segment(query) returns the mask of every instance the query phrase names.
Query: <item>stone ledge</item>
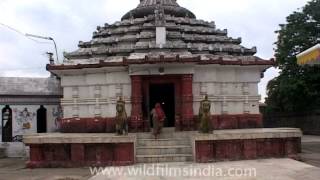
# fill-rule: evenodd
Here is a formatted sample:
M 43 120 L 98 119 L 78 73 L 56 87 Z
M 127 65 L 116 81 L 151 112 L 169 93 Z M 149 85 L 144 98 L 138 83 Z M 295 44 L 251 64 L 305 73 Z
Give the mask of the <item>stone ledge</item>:
M 24 135 L 23 138 L 23 142 L 26 144 L 79 144 L 77 143 L 82 144 L 111 143 L 135 143 L 136 141 L 136 135 L 132 134 L 130 134 L 127 136 L 117 136 L 114 134 L 100 134 L 78 133 L 74 134 L 58 133 L 45 133 L 43 134 L 36 134 Z
M 192 135 L 192 140 L 195 141 L 226 140 L 231 140 L 252 139 L 262 139 L 283 138 L 301 138 L 303 134 L 301 130 L 300 129 L 292 128 L 263 128 L 261 129 L 248 129 L 226 130 L 216 130 L 211 134 L 204 134 L 198 133 L 193 136 Z
M 298 155 L 301 151 L 301 139 L 302 133 L 300 129 L 288 128 L 277 128 L 275 129 L 253 129 L 231 130 L 220 130 L 216 131 L 212 134 L 201 134 L 197 133 L 192 139 L 193 153 L 194 160 L 197 162 L 202 163 L 226 161 L 242 160 L 268 158 L 284 158 L 282 157 L 298 158 Z

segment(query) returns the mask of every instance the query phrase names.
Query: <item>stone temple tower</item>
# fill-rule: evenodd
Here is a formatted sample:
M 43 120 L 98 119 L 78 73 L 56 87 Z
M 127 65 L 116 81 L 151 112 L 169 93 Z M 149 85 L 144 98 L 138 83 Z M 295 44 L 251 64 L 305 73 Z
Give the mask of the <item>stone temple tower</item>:
M 197 19 L 194 13 L 187 9 L 180 6 L 176 0 L 140 0 L 139 6 L 125 14 L 118 22 L 97 27 L 91 40 L 87 42 L 80 41 L 78 49 L 73 52 L 66 53 L 63 64 L 48 65 L 47 70 L 60 77 L 63 90 L 63 97 L 61 101 L 64 116 L 60 121 L 60 131 L 64 133 L 102 133 L 101 137 L 115 132 L 114 121 L 116 114 L 115 108 L 117 101 L 120 97 L 125 101 L 125 107 L 128 118 L 129 132 L 137 134 L 138 142 L 143 141 L 140 145 L 151 145 L 145 141 L 149 136 L 142 133 L 149 133 L 153 125 L 149 113 L 156 103 L 160 103 L 167 117 L 164 123 L 165 130 L 169 131 L 167 139 L 171 138 L 170 133 L 181 138 L 198 129 L 198 114 L 201 100 L 202 101 L 205 95 L 212 104 L 210 125 L 216 130 L 262 128 L 262 117 L 259 112 L 259 103 L 258 84 L 264 71 L 274 64 L 274 60 L 265 60 L 255 56 L 257 50 L 256 47 L 248 48 L 241 45 L 241 38 L 230 38 L 226 29 L 222 30 L 217 28 L 215 23 Z M 137 151 L 133 150 L 132 143 L 137 141 L 131 139 L 120 149 L 113 149 L 114 154 L 121 153 L 112 162 L 139 162 L 152 161 L 152 157 L 159 158 L 168 157 L 172 161 L 174 156 L 157 154 L 151 157 L 145 155 L 143 149 L 147 149 L 146 153 L 155 151 L 149 151 L 148 147 L 138 147 Z M 92 151 L 84 144 L 75 149 L 81 149 L 80 154 Z M 170 148 L 156 143 L 156 148 Z M 190 150 L 188 157 L 196 157 Z M 170 141 L 174 146 L 180 142 Z M 129 157 L 126 161 L 120 158 Z M 178 149 L 183 147 L 175 147 L 172 149 Z M 137 156 L 131 154 L 137 152 Z M 105 139 L 103 143 L 107 143 Z

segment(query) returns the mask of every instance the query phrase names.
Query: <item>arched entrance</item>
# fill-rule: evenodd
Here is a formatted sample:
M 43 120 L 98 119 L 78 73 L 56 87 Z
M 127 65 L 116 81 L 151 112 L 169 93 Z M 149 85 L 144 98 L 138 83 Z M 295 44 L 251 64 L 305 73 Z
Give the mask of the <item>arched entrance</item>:
M 6 105 L 2 110 L 2 142 L 12 142 L 12 110 L 9 105 Z
M 137 75 L 131 76 L 131 88 L 132 97 L 131 101 L 132 107 L 131 114 L 131 118 L 129 122 L 130 127 L 134 132 L 141 131 L 150 131 L 150 110 L 155 102 L 162 102 L 171 104 L 171 106 L 164 107 L 164 109 L 169 115 L 169 120 L 166 125 L 168 127 L 174 126 L 177 131 L 195 130 L 196 128 L 194 121 L 193 106 L 193 74 L 184 74 L 180 75 Z
M 47 131 L 47 110 L 42 104 L 39 109 L 37 111 L 37 133 L 46 133 Z
M 143 81 L 142 82 L 142 95 L 143 99 L 142 103 L 143 105 L 142 111 L 144 121 L 148 123 L 148 127 L 152 127 L 151 115 L 150 114 L 151 110 L 155 105 L 156 103 L 160 103 L 162 107 L 166 114 L 167 118 L 164 123 L 164 127 L 178 127 L 181 115 L 181 77 L 178 75 L 167 75 L 163 76 L 142 76 Z
M 175 84 L 173 83 L 161 83 L 159 84 L 149 84 L 149 97 L 146 97 L 150 99 L 149 100 L 148 116 L 150 116 L 150 111 L 154 108 L 156 103 L 160 103 L 166 115 L 166 119 L 164 123 L 164 127 L 174 127 L 175 125 Z M 151 117 L 149 117 L 149 119 L 151 127 L 153 127 Z

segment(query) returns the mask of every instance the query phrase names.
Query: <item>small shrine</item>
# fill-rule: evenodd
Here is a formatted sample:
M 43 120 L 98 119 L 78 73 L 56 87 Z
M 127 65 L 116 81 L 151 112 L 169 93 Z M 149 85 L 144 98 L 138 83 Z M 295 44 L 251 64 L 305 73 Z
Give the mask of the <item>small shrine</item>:
M 301 53 L 297 55 L 297 63 L 300 65 L 319 65 L 320 63 L 320 44 L 318 44 L 314 46 Z

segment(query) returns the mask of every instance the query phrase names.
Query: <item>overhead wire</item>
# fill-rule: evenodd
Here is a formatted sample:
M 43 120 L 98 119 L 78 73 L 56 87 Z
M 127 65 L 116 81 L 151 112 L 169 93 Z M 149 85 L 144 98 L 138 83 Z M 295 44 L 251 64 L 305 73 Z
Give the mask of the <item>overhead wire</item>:
M 12 68 L 0 69 L 0 71 L 12 71 L 27 70 L 31 70 L 40 69 L 44 67 L 27 67 L 25 68 Z
M 48 42 L 45 42 L 39 41 L 30 37 L 26 36 L 26 34 L 17 29 L 6 24 L 0 22 L 0 26 L 1 25 L 25 37 L 37 43 L 44 44 L 52 44 Z M 40 69 L 44 67 L 27 67 L 25 68 L 11 68 L 13 69 L 8 68 L 4 69 L 0 69 L 0 71 L 12 71 L 27 70 L 31 70 Z
M 15 28 L 6 24 L 0 22 L 0 26 L 1 25 L 9 29 L 10 30 L 11 30 L 29 39 L 30 40 L 31 40 L 37 43 L 44 44 L 52 44 L 48 42 L 39 41 L 30 37 L 26 36 L 26 34 Z

